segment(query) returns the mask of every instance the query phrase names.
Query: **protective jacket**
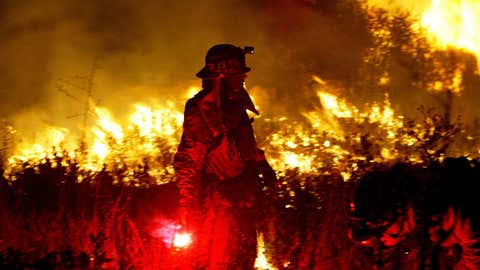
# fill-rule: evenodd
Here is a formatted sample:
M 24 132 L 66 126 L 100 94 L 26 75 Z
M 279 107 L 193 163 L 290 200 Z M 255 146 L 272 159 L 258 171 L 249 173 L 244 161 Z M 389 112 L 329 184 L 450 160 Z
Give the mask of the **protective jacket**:
M 180 209 L 191 221 L 199 218 L 202 203 L 201 199 L 206 189 L 215 185 L 225 186 L 238 184 L 229 182 L 248 171 L 256 170 L 267 165 L 263 151 L 257 148 L 251 122 L 245 110 L 245 106 L 241 104 L 226 104 L 222 107 L 218 106 L 217 99 L 213 90 L 203 90 L 194 97 L 187 101 L 184 114 L 183 134 L 176 154 L 174 158 L 174 165 L 180 198 L 179 203 Z

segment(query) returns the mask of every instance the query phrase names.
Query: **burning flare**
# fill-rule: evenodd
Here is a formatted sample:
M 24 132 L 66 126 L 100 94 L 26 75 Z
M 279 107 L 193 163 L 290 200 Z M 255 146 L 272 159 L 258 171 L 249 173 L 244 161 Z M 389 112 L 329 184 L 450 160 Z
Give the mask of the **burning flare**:
M 189 233 L 182 232 L 184 233 L 177 232 L 174 237 L 173 244 L 174 247 L 177 248 L 186 248 L 191 245 L 192 241 L 192 235 Z

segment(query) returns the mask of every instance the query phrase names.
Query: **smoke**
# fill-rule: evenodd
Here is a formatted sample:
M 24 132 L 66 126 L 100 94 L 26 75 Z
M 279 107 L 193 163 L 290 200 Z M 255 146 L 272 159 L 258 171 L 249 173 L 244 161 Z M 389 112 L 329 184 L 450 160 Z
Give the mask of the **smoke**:
M 367 0 L 366 2 L 371 5 L 382 8 L 388 10 L 392 12 L 411 12 L 417 15 L 422 14 L 430 5 L 433 0 L 387 0 L 389 1 L 381 0 Z
M 317 101 L 312 75 L 317 75 L 346 89 L 354 100 L 371 95 L 365 90 L 357 91 L 353 88 L 361 78 L 358 71 L 362 66 L 365 52 L 373 44 L 366 26 L 365 17 L 355 0 L 320 1 L 316 0 L 206 0 L 202 1 L 186 0 L 115 0 L 92 1 L 39 0 L 21 1 L 8 0 L 0 2 L 0 90 L 1 97 L 0 116 L 15 120 L 22 119 L 25 127 L 33 118 L 48 124 L 78 128 L 82 120 L 69 116 L 81 114 L 84 110 L 89 78 L 93 78 L 93 101 L 113 111 L 114 115 L 124 115 L 133 102 L 147 102 L 152 98 L 162 101 L 168 98 L 183 102 L 187 98 L 182 94 L 192 84 L 201 84 L 193 75 L 203 66 L 205 52 L 214 44 L 223 43 L 254 46 L 256 54 L 247 58 L 248 65 L 253 68 L 246 83 L 262 96 L 265 112 L 275 114 L 294 114 L 310 109 Z M 406 6 L 404 1 L 391 1 L 391 7 Z M 422 9 L 427 1 L 410 1 Z M 398 98 L 403 99 L 409 95 L 408 91 Z
M 337 80 L 352 80 L 354 72 L 361 62 L 361 53 L 367 44 L 367 37 L 359 17 L 347 10 L 340 11 L 337 1 L 295 1 L 291 0 L 237 1 L 208 0 L 204 1 L 166 0 L 161 1 L 147 0 L 93 1 L 33 0 L 29 1 L 2 1 L 0 21 L 0 53 L 2 61 L 0 65 L 0 80 L 2 100 L 0 114 L 6 117 L 13 117 L 24 111 L 41 111 L 54 118 L 47 121 L 68 122 L 67 116 L 80 113 L 84 103 L 67 96 L 66 92 L 80 100 L 85 100 L 88 76 L 93 70 L 94 88 L 93 95 L 99 104 L 118 111 L 125 110 L 125 102 L 140 101 L 149 97 L 163 98 L 167 96 L 178 96 L 178 91 L 199 81 L 193 76 L 204 64 L 204 56 L 209 47 L 218 43 L 228 43 L 255 46 L 257 54 L 247 59 L 252 69 L 248 83 L 252 86 L 259 85 L 268 90 L 273 103 L 309 95 L 305 85 L 311 74 L 317 74 Z M 286 110 L 296 110 L 299 104 L 290 104 Z M 98 65 L 92 69 L 94 61 Z M 297 95 L 301 90 L 305 95 Z

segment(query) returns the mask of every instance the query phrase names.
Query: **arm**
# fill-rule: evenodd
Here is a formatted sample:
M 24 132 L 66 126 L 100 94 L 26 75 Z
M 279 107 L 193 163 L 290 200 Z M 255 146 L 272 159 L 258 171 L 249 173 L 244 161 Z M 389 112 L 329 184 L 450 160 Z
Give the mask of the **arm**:
M 209 131 L 195 102 L 191 100 L 187 102 L 185 109 L 182 138 L 174 158 L 174 166 L 179 194 L 179 209 L 180 219 L 183 225 L 190 224 L 199 218 L 202 173 L 205 165 L 205 159 L 207 148 L 207 142 L 210 136 Z

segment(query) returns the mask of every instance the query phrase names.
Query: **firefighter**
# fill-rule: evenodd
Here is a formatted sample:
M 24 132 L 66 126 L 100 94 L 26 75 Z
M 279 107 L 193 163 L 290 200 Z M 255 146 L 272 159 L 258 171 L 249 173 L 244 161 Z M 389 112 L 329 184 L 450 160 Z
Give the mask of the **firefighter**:
M 253 47 L 241 48 L 227 44 L 219 44 L 209 49 L 206 56 L 206 66 L 196 74 L 202 81 L 203 89 L 186 103 L 182 138 L 174 158 L 174 165 L 179 192 L 179 217 L 184 228 L 193 232 L 193 258 L 188 268 L 195 269 L 253 269 L 256 252 L 256 231 L 255 226 L 257 194 L 262 184 L 274 186 L 276 179 L 275 173 L 266 160 L 263 151 L 257 148 L 251 121 L 246 110 L 259 114 L 244 86 L 244 82 L 250 69 L 245 64 L 245 53 L 253 53 Z

